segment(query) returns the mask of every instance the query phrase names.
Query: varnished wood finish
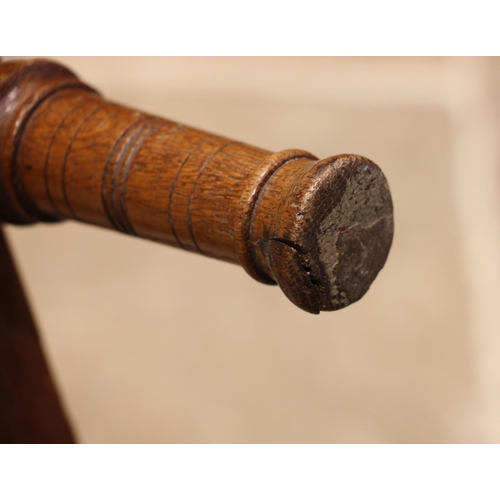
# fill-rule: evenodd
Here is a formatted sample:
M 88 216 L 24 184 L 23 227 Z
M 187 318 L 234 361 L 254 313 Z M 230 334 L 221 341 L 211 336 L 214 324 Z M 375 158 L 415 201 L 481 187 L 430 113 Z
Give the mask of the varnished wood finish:
M 293 303 L 312 313 L 341 308 L 361 298 L 386 261 L 393 235 L 392 201 L 386 179 L 379 168 L 368 159 L 354 155 L 334 156 L 321 161 L 306 151 L 290 150 L 274 153 L 134 110 L 105 100 L 68 70 L 52 62 L 35 60 L 0 64 L 0 219 L 21 224 L 70 218 L 154 240 L 212 257 L 241 264 L 251 276 L 264 283 L 278 284 Z
M 60 403 L 45 360 L 39 338 L 9 250 L 0 226 L 0 443 L 70 443 L 74 442 L 71 430 Z

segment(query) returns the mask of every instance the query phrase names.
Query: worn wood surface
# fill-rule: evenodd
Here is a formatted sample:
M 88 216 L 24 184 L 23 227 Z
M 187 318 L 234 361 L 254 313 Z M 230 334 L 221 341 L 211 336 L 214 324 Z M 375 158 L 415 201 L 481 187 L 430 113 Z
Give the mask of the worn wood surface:
M 356 155 L 340 155 L 321 160 L 307 152 L 293 149 L 275 153 L 134 110 L 105 100 L 64 67 L 47 61 L 32 61 L 0 63 L 0 219 L 17 224 L 74 219 L 161 242 L 212 257 L 241 264 L 250 275 L 263 283 L 278 284 L 293 303 L 311 313 L 342 308 L 362 297 L 386 261 L 393 235 L 392 202 L 387 182 L 381 170 L 370 160 Z
M 3 233 L 0 226 L 0 443 L 71 443 L 75 440 L 60 402 L 45 359 L 40 341 L 18 276 Z

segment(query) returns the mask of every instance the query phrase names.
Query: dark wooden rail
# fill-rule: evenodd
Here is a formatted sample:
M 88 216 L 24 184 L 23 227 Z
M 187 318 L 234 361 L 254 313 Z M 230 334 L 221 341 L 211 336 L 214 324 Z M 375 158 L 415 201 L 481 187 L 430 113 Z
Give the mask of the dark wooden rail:
M 110 228 L 242 265 L 251 276 L 264 283 L 278 284 L 293 303 L 311 313 L 342 308 L 361 298 L 385 263 L 393 237 L 393 209 L 387 181 L 379 168 L 368 159 L 353 155 L 334 156 L 320 161 L 308 152 L 293 149 L 274 153 L 134 110 L 105 100 L 67 69 L 49 61 L 34 60 L 0 64 L 0 220 L 16 224 L 73 219 Z
M 62 406 L 57 395 L 30 310 L 4 236 L 0 226 L 0 443 L 72 443 L 74 439 Z

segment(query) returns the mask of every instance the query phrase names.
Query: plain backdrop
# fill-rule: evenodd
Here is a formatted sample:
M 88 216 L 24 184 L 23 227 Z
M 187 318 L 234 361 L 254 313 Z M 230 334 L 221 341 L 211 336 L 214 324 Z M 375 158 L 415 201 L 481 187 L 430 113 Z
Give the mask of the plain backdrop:
M 7 228 L 56 381 L 79 440 L 88 443 L 189 443 L 500 442 L 500 310 L 500 279 L 499 102 L 500 63 L 492 58 L 56 58 L 111 100 L 274 151 L 292 147 L 308 150 L 321 158 L 342 152 L 365 155 L 380 165 L 388 179 L 395 207 L 395 239 L 386 265 L 363 300 L 341 311 L 310 315 L 293 306 L 277 288 L 256 283 L 240 267 L 135 238 L 74 222 Z

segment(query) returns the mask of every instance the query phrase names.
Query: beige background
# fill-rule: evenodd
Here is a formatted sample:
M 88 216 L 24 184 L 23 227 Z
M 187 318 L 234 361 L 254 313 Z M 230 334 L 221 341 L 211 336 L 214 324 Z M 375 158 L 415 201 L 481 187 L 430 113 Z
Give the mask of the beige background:
M 396 233 L 389 260 L 365 298 L 345 310 L 313 316 L 295 308 L 276 287 L 267 287 L 251 280 L 241 268 L 146 241 L 73 222 L 6 229 L 15 251 L 57 381 L 80 442 L 308 442 L 500 442 L 500 293 L 499 102 L 500 65 L 497 59 L 341 58 L 57 58 L 113 100 L 275 151 L 296 146 L 322 157 L 340 153 L 364 154 L 382 167 L 390 183 L 395 207 Z

